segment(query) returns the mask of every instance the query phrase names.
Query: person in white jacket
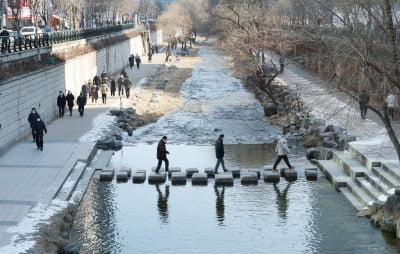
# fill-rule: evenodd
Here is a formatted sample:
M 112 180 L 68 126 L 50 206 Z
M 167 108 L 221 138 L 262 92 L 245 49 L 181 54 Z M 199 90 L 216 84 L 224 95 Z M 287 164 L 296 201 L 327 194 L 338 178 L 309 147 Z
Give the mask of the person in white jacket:
M 398 108 L 398 100 L 396 95 L 391 91 L 386 99 L 386 102 L 388 107 L 388 111 L 389 119 L 392 120 L 393 120 L 394 115 L 394 111 L 397 106 Z
M 294 169 L 294 168 L 290 163 L 287 156 L 290 152 L 290 151 L 287 145 L 287 141 L 288 131 L 286 130 L 285 129 L 278 139 L 278 141 L 276 147 L 275 152 L 277 152 L 278 156 L 273 167 L 272 171 L 277 172 L 277 167 L 281 160 L 283 159 L 289 168 L 290 169 Z

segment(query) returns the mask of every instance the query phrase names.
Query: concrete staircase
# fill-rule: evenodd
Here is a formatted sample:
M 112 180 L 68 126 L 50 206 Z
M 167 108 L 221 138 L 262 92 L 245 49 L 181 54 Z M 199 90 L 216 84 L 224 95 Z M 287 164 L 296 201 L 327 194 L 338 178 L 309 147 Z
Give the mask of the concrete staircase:
M 387 143 L 367 144 L 360 142 L 353 142 L 348 145 L 348 150 L 342 151 L 335 151 L 332 160 L 319 160 L 318 165 L 335 187 L 339 191 L 349 200 L 356 210 L 361 210 L 376 201 L 385 201 L 388 195 L 393 194 L 395 189 L 400 183 L 400 166 L 393 148 L 389 147 Z

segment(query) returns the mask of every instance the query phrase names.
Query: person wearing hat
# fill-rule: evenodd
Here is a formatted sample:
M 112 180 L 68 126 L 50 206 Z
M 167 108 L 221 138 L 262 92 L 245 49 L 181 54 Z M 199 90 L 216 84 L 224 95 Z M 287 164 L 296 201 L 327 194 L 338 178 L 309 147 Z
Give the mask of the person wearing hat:
M 1 51 L 3 53 L 5 53 L 9 43 L 9 32 L 8 32 L 6 27 L 4 25 L 2 32 L 0 33 L 0 37 L 2 42 Z
M 221 164 L 224 172 L 228 171 L 225 167 L 224 162 L 224 158 L 223 160 L 224 154 L 224 146 L 223 144 L 224 134 L 220 134 L 218 139 L 216 140 L 215 145 L 215 150 L 217 161 L 215 168 L 215 173 L 218 173 L 218 169 L 220 164 Z
M 45 124 L 41 119 L 42 118 L 38 117 L 37 118 L 34 124 L 34 129 L 36 137 L 36 141 L 37 149 L 41 151 L 43 151 L 43 132 L 47 133 L 47 130 Z
M 40 118 L 40 116 L 37 112 L 36 108 L 32 108 L 31 111 L 31 112 L 28 117 L 28 121 L 30 125 L 32 132 L 32 134 L 33 142 L 37 141 L 36 140 L 36 134 L 34 130 L 34 125 L 37 118 Z

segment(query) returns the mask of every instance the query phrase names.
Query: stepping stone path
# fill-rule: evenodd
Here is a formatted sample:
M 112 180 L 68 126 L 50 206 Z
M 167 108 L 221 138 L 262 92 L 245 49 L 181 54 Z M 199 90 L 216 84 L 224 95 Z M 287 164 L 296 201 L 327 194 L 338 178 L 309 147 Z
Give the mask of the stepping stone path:
M 281 173 L 285 178 L 288 181 L 296 181 L 298 176 L 297 173 L 298 172 L 294 169 L 289 170 L 288 168 L 283 168 L 285 169 L 281 169 Z
M 280 174 L 279 172 L 275 172 L 271 170 L 264 170 L 263 177 L 264 175 L 264 181 L 267 182 L 274 183 L 278 183 L 280 180 Z
M 208 175 L 205 173 L 194 173 L 192 176 L 192 185 L 207 185 L 208 183 Z
M 257 172 L 243 172 L 241 176 L 241 183 L 242 185 L 249 184 L 258 184 L 259 177 L 258 176 Z
M 172 173 L 177 172 L 181 172 L 181 168 L 179 167 L 171 167 L 170 169 L 169 167 L 168 176 L 170 179 L 172 174 Z
M 148 178 L 148 182 L 151 184 L 164 183 L 166 180 L 166 173 L 163 171 L 158 172 L 160 173 L 151 172 Z
M 182 172 L 173 172 L 171 176 L 171 183 L 174 185 L 185 185 L 187 180 L 186 174 Z
M 214 178 L 215 176 L 215 169 L 213 168 L 205 168 L 204 173 L 208 175 L 206 176 L 209 178 Z
M 218 185 L 233 185 L 233 177 L 232 172 L 223 172 L 225 173 L 220 173 L 215 175 L 215 184 Z
M 127 171 L 119 171 L 116 176 L 116 180 L 121 182 L 125 182 L 128 181 L 129 178 L 128 173 Z
M 146 170 L 136 170 L 132 175 L 132 181 L 135 183 L 141 183 L 145 182 L 146 178 Z
M 186 170 L 186 176 L 189 178 L 191 178 L 194 173 L 199 173 L 199 170 L 196 168 L 189 168 L 187 169 Z
M 318 172 L 317 168 L 309 167 L 310 168 L 305 168 L 305 175 L 307 180 L 310 181 L 316 181 L 318 177 Z
M 114 177 L 114 169 L 112 168 L 105 168 L 107 169 L 102 169 L 100 173 L 100 181 L 112 181 Z

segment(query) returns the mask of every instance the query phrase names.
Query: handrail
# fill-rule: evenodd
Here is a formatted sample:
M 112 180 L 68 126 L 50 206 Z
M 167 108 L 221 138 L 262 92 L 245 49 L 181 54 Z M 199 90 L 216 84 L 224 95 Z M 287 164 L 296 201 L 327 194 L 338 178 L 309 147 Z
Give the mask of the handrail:
M 0 36 L 0 55 L 15 52 L 21 51 L 28 50 L 41 47 L 46 47 L 55 44 L 62 43 L 67 41 L 71 41 L 90 38 L 93 37 L 118 32 L 125 30 L 134 28 L 134 24 L 123 24 L 121 25 L 116 25 L 104 27 L 90 28 L 81 29 L 77 30 L 59 31 L 51 32 L 43 32 L 36 34 L 29 35 L 7 36 Z

